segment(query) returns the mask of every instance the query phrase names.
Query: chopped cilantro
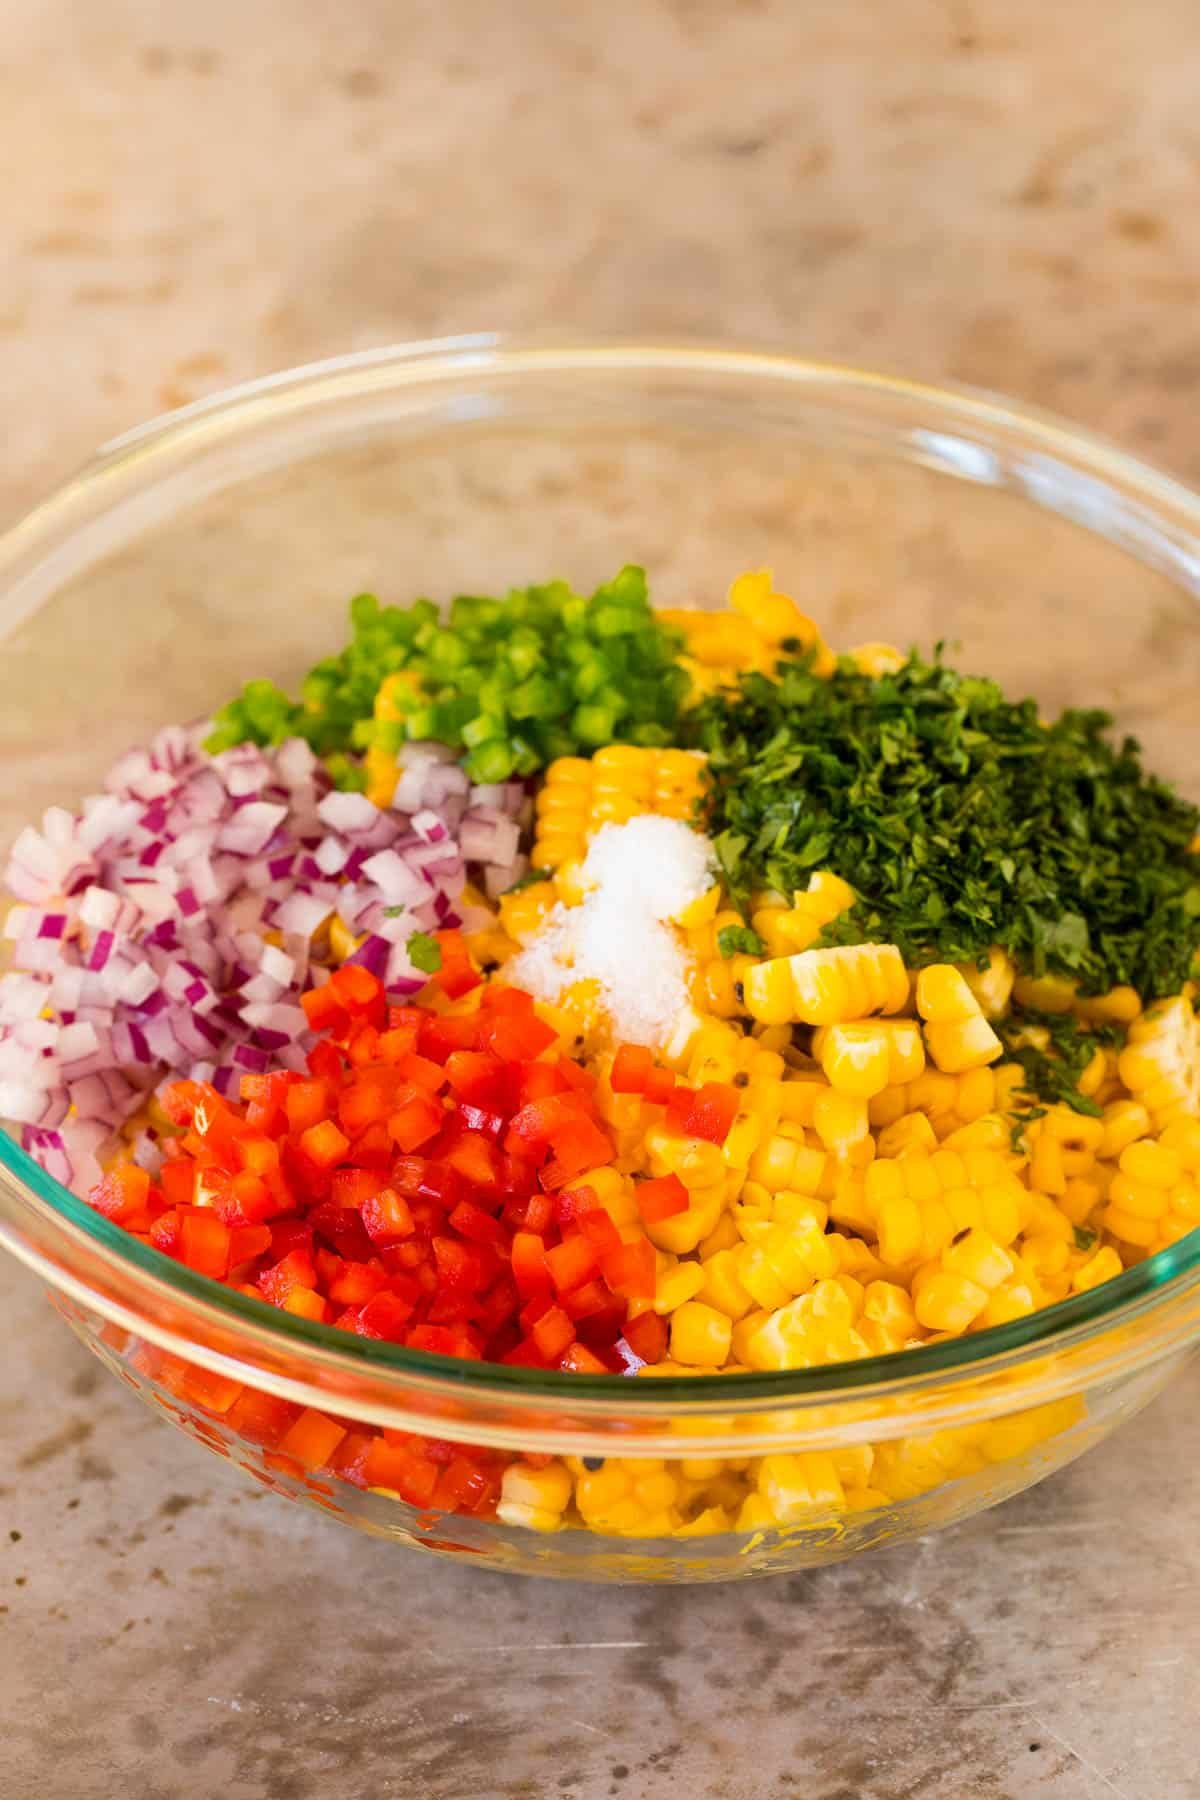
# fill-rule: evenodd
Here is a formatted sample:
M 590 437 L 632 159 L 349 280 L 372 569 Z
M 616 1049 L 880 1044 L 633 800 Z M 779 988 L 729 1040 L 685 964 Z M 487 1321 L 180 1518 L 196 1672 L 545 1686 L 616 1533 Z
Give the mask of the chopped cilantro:
M 1076 1248 L 1082 1251 L 1090 1250 L 1098 1240 L 1098 1231 L 1076 1224 L 1074 1228 L 1074 1240 Z
M 717 946 L 722 957 L 728 959 L 739 953 L 754 955 L 762 955 L 765 949 L 763 941 L 753 929 L 746 926 L 730 925 L 720 929 L 717 934 Z
M 1025 1074 L 1028 1096 L 1063 1104 L 1084 1115 L 1100 1118 L 1102 1110 L 1096 1101 L 1078 1091 L 1078 1080 L 1099 1047 L 1121 1041 L 1121 1028 L 1110 1025 L 1088 1025 L 1071 1014 L 1049 1014 L 1016 1008 L 1010 1016 L 992 1023 L 1004 1044 L 1007 1058 L 1020 1064 Z M 1027 1041 L 1033 1032 L 1046 1043 Z M 1022 1123 L 1037 1115 L 1025 1111 Z
M 1188 978 L 1200 935 L 1200 856 L 1190 850 L 1200 812 L 1142 769 L 1135 741 L 1110 742 L 1108 714 L 1073 710 L 1044 725 L 1032 700 L 1010 702 L 992 680 L 960 674 L 942 662 L 940 649 L 931 662 L 913 653 L 898 671 L 875 679 L 842 662 L 829 680 L 817 677 L 802 658 L 783 665 L 776 680 L 753 672 L 697 709 L 694 738 L 708 754 L 707 825 L 730 889 L 742 904 L 756 887 L 792 894 L 818 868 L 830 868 L 853 885 L 860 900 L 822 933 L 822 943 L 895 942 L 909 965 L 982 958 L 994 943 L 1007 949 L 1023 972 L 1067 974 L 1088 994 L 1129 982 L 1146 998 L 1177 992 Z
M 552 879 L 553 873 L 552 869 L 536 868 L 531 868 L 504 890 L 506 895 L 520 892 L 541 882 Z
M 442 965 L 442 953 L 440 943 L 431 935 L 420 931 L 412 933 L 407 941 L 406 948 L 409 959 L 418 971 L 431 975 L 437 973 Z

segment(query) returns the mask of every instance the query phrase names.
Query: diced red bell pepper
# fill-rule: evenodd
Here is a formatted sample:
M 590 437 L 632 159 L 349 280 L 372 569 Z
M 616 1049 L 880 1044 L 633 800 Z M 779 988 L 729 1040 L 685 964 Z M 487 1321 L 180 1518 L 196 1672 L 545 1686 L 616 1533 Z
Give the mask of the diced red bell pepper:
M 338 1036 L 343 1035 L 349 1025 L 349 1013 L 333 983 L 329 982 L 318 988 L 311 989 L 301 994 L 301 1004 L 305 1012 L 309 1027 L 315 1032 L 329 1032 Z
M 525 1297 L 550 1291 L 552 1279 L 546 1260 L 544 1239 L 532 1231 L 517 1231 L 512 1240 L 510 1259 L 513 1278 L 519 1293 Z
M 689 1205 L 688 1190 L 676 1174 L 672 1173 L 664 1177 L 640 1181 L 635 1184 L 634 1194 L 639 1213 L 646 1224 L 656 1223 L 686 1211 Z
M 454 1086 L 450 1065 L 455 1057 L 450 1057 L 444 1065 L 413 1050 L 397 1061 L 396 1071 L 399 1078 L 408 1085 L 422 1090 L 432 1095 L 440 1093 L 449 1078 Z
M 505 1142 L 505 1149 L 518 1151 L 544 1149 L 550 1142 L 553 1132 L 583 1116 L 580 1103 L 574 1096 L 556 1092 L 523 1104 L 511 1120 Z
M 579 1235 L 566 1240 L 545 1253 L 545 1261 L 556 1289 L 561 1293 L 575 1289 L 591 1279 L 599 1270 L 599 1259 L 593 1246 L 586 1237 Z
M 469 953 L 461 931 L 447 929 L 433 933 L 441 949 L 441 966 L 433 978 L 434 982 L 449 999 L 459 998 L 480 984 L 481 977 L 471 962 Z
M 523 1014 L 513 1013 L 494 1016 L 485 1029 L 485 1039 L 491 1049 L 506 1062 L 533 1061 L 555 1042 L 557 1035 L 554 1028 L 531 1011 Z
M 575 1341 L 560 1358 L 559 1366 L 562 1370 L 580 1374 L 603 1374 L 607 1372 L 606 1365 L 583 1344 Z
M 403 1299 L 393 1291 L 386 1289 L 368 1299 L 360 1308 L 357 1330 L 360 1335 L 391 1342 L 404 1342 L 415 1309 L 413 1303 Z
M 384 1488 L 397 1493 L 412 1506 L 425 1507 L 431 1503 L 439 1473 L 438 1466 L 408 1444 L 391 1445 L 382 1437 L 376 1437 L 362 1462 L 362 1472 L 365 1485 L 369 1488 Z
M 653 1067 L 648 1074 L 643 1092 L 646 1102 L 654 1104 L 666 1104 L 676 1085 L 675 1073 L 667 1068 Z
M 180 1225 L 179 1253 L 182 1261 L 196 1272 L 217 1280 L 224 1278 L 229 1266 L 231 1234 L 228 1226 L 209 1210 L 198 1210 L 183 1213 Z
M 576 1223 L 581 1233 L 590 1243 L 599 1258 L 620 1250 L 624 1244 L 617 1229 L 608 1213 L 599 1207 L 591 1207 L 577 1213 Z
M 740 1101 L 738 1090 L 730 1084 L 709 1082 L 697 1089 L 677 1088 L 668 1102 L 665 1122 L 668 1128 L 684 1136 L 703 1139 L 718 1144 L 723 1144 L 738 1113 Z
M 391 1138 L 403 1152 L 410 1152 L 429 1142 L 441 1128 L 444 1116 L 443 1108 L 437 1100 L 427 1094 L 412 1089 L 410 1096 L 391 1112 L 388 1119 L 388 1131 Z
M 414 1219 L 408 1200 L 393 1188 L 385 1188 L 365 1199 L 361 1208 L 361 1217 L 372 1242 L 378 1245 L 390 1245 L 411 1237 L 415 1229 Z
M 361 1208 L 365 1201 L 378 1192 L 384 1184 L 377 1171 L 354 1168 L 344 1168 L 335 1171 L 331 1186 L 331 1197 L 334 1204 L 346 1208 Z
M 583 1172 L 610 1162 L 614 1154 L 613 1144 L 605 1132 L 591 1119 L 581 1115 L 554 1129 L 549 1140 L 554 1155 L 541 1172 L 541 1185 L 552 1192 Z
M 317 1469 L 326 1467 L 346 1434 L 346 1428 L 316 1409 L 308 1408 L 303 1411 L 281 1439 L 278 1447 L 282 1453 L 292 1456 L 305 1468 Z
M 329 984 L 334 990 L 341 1005 L 352 1013 L 360 1016 L 375 1027 L 381 1027 L 386 1023 L 387 1013 L 386 995 L 381 981 L 360 964 L 348 962 L 341 965 L 334 973 Z
M 652 1299 L 654 1295 L 656 1267 L 654 1249 L 648 1240 L 644 1239 L 631 1244 L 622 1244 L 621 1250 L 608 1252 L 601 1260 L 601 1272 L 610 1288 L 625 1299 Z
M 646 1311 L 626 1321 L 623 1330 L 624 1339 L 641 1363 L 655 1364 L 663 1360 L 667 1348 L 668 1330 L 666 1321 L 653 1311 Z
M 478 1049 L 482 1039 L 482 1022 L 479 1014 L 457 1015 L 441 1015 L 426 1012 L 423 1018 L 418 1041 L 420 1054 L 443 1063 L 454 1050 Z
M 614 1093 L 631 1094 L 644 1094 L 647 1080 L 654 1065 L 653 1051 L 645 1047 L 626 1043 L 619 1046 L 615 1054 L 610 1075 L 610 1085 Z
M 284 1111 L 288 1116 L 288 1129 L 298 1132 L 329 1118 L 329 1112 L 333 1111 L 333 1094 L 329 1093 L 329 1084 L 314 1079 L 313 1082 L 293 1082 L 284 1097 Z
M 449 1214 L 449 1224 L 454 1231 L 471 1242 L 498 1246 L 507 1244 L 507 1233 L 499 1220 L 470 1201 L 462 1201 Z
M 271 1236 L 269 1227 L 259 1224 L 249 1224 L 232 1228 L 230 1233 L 229 1264 L 231 1270 L 240 1268 L 248 1262 L 261 1256 L 270 1248 Z
M 416 1050 L 419 1026 L 415 1025 L 391 1026 L 379 1034 L 376 1048 L 380 1060 L 391 1065 L 396 1065 Z
M 319 1323 L 326 1320 L 328 1311 L 327 1304 L 321 1295 L 314 1290 L 299 1285 L 290 1290 L 281 1304 L 281 1309 Z
M 539 1353 L 549 1362 L 557 1361 L 574 1341 L 575 1335 L 574 1323 L 563 1309 L 554 1305 L 544 1312 L 532 1327 L 529 1336 Z
M 345 1157 L 350 1148 L 350 1140 L 331 1120 L 327 1119 L 311 1126 L 300 1134 L 299 1146 L 304 1155 L 319 1169 L 330 1169 Z
M 335 1089 L 339 1087 L 343 1078 L 344 1068 L 342 1058 L 334 1044 L 326 1038 L 316 1044 L 308 1054 L 307 1061 L 310 1073 L 314 1078 L 328 1081 Z
M 197 1166 L 193 1160 L 180 1158 L 164 1162 L 159 1172 L 159 1182 L 168 1205 L 172 1207 L 189 1205 L 193 1203 L 196 1185 Z M 94 1194 L 90 1203 L 96 1204 Z
M 360 1307 L 388 1286 L 388 1276 L 381 1264 L 370 1262 L 344 1261 L 342 1268 L 329 1284 L 328 1293 L 331 1300 L 345 1307 Z
M 90 1202 L 95 1209 L 116 1223 L 123 1223 L 146 1211 L 151 1183 L 149 1173 L 137 1165 L 130 1162 L 118 1165 L 107 1173 L 91 1191 Z
M 575 1323 L 614 1311 L 619 1315 L 625 1311 L 621 1303 L 616 1301 L 607 1286 L 599 1280 L 590 1280 L 581 1285 L 560 1295 L 560 1304 Z

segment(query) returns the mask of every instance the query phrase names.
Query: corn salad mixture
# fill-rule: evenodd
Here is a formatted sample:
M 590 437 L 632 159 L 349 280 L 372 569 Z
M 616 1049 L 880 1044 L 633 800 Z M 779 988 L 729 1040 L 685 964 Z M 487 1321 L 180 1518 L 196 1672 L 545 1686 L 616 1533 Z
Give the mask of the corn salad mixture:
M 21 835 L 9 867 L 11 965 L 0 980 L 0 1109 L 47 1168 L 166 1256 L 302 1317 L 434 1353 L 585 1373 L 651 1376 L 797 1370 L 890 1354 L 1003 1325 L 1101 1284 L 1200 1225 L 1199 817 L 1086 711 L 1049 723 L 987 681 L 878 643 L 837 654 L 765 571 L 739 577 L 724 611 L 652 611 L 640 571 L 627 569 L 587 600 L 559 584 L 437 609 L 354 602 L 352 644 L 316 667 L 297 701 L 257 680 L 205 726 L 174 729 L 116 767 L 104 794 Z M 1076 1400 L 986 1424 L 825 1454 L 601 1461 L 474 1452 L 301 1410 L 147 1351 L 147 1373 L 304 1475 L 318 1470 L 419 1506 L 472 1512 L 543 1532 L 570 1525 L 627 1537 L 763 1531 L 832 1511 L 881 1509 L 1026 1451 L 1077 1421 Z

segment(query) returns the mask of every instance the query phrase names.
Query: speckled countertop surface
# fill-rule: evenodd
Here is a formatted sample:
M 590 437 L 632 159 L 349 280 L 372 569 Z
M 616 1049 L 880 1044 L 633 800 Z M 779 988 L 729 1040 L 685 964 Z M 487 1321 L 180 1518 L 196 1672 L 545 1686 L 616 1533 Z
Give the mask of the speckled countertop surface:
M 164 0 L 15 0 L 0 48 L 0 381 L 5 402 L 0 519 L 15 517 L 110 433 L 232 380 L 347 348 L 494 324 L 765 337 L 831 356 L 1006 389 L 1066 412 L 1197 481 L 1200 38 L 1193 1 L 877 0 L 820 9 L 764 0 L 434 1 Z M 1194 1474 L 1200 1448 L 1195 1371 L 1116 1439 L 1032 1493 L 938 1538 L 780 1583 L 690 1591 L 570 1590 L 439 1565 L 351 1536 L 257 1492 L 143 1411 L 72 1340 L 25 1275 L 0 1270 L 9 1348 L 0 1377 L 0 1792 L 6 1800 L 315 1800 L 315 1796 L 613 1800 L 794 1795 L 797 1800 L 1182 1800 L 1195 1793 L 1194 1667 L 1200 1644 Z

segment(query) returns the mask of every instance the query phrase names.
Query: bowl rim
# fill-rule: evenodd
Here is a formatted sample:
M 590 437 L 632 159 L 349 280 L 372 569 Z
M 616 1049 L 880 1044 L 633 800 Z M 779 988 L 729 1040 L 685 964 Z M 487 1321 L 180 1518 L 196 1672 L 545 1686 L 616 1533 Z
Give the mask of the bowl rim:
M 370 349 L 308 363 L 232 386 L 112 438 L 74 475 L 0 535 L 0 626 L 10 631 L 42 602 L 31 574 L 57 587 L 73 570 L 54 547 L 102 516 L 124 489 L 137 490 L 157 461 L 160 474 L 271 419 L 327 408 L 379 390 L 427 384 L 435 391 L 469 378 L 566 374 L 751 378 L 928 409 L 940 423 L 973 429 L 986 441 L 1013 437 L 1062 475 L 1123 492 L 1122 504 L 1163 525 L 1173 573 L 1182 586 L 1200 585 L 1200 495 L 1099 436 L 1040 409 L 966 386 L 926 382 L 748 345 L 701 341 L 480 333 Z M 452 1359 L 359 1337 L 282 1311 L 192 1271 L 125 1233 L 48 1175 L 6 1131 L 0 1130 L 0 1177 L 17 1202 L 36 1207 L 42 1227 L 86 1248 L 151 1304 L 180 1303 L 199 1319 L 242 1328 L 252 1339 L 342 1372 L 408 1379 L 433 1392 L 503 1399 L 621 1403 L 621 1411 L 642 1413 L 728 1411 L 740 1404 L 802 1404 L 826 1398 L 914 1392 L 987 1372 L 1009 1372 L 1038 1356 L 1084 1343 L 1189 1291 L 1200 1277 L 1200 1228 L 1099 1286 L 1006 1324 L 911 1350 L 813 1369 L 657 1378 L 652 1384 L 630 1383 L 626 1375 L 582 1375 Z M 55 1255 L 48 1256 L 0 1214 L 0 1242 L 60 1289 L 111 1318 L 129 1317 L 129 1310 L 98 1299 Z M 1028 495 L 1041 507 L 1066 513 L 1096 535 L 1094 490 L 1084 517 L 1033 489 Z

